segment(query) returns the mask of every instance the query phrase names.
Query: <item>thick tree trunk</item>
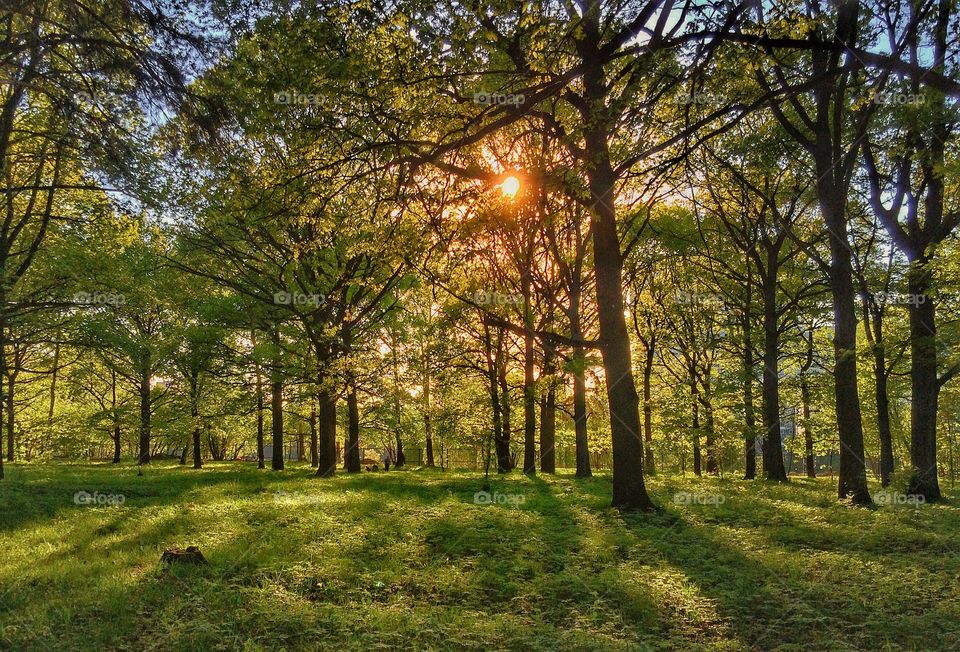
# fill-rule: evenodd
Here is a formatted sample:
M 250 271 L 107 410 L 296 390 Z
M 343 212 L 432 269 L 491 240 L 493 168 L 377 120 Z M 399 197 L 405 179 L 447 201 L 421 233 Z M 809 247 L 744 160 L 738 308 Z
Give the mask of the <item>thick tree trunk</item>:
M 932 280 L 928 262 L 922 258 L 912 264 L 908 276 L 908 286 L 911 300 L 908 305 L 910 328 L 911 366 L 911 448 L 910 452 L 913 475 L 908 491 L 912 494 L 923 495 L 928 503 L 942 499 L 938 480 L 936 462 L 937 454 L 936 429 L 938 406 L 939 383 L 937 369 L 935 306 L 928 292 Z
M 591 218 L 592 223 L 597 306 L 601 347 L 610 417 L 613 461 L 613 506 L 626 509 L 652 510 L 654 506 L 646 490 L 643 474 L 642 445 L 639 411 L 639 400 L 633 375 L 629 337 L 625 319 L 622 289 L 622 260 L 615 213 L 616 179 L 610 163 L 607 124 L 595 106 L 597 99 L 605 96 L 606 81 L 599 61 L 585 61 L 583 80 L 588 105 L 595 108 L 585 110 L 585 143 L 589 159 L 587 174 L 592 197 Z M 591 30 L 596 28 L 595 22 L 590 25 Z
M 849 497 L 857 504 L 868 504 L 872 502 L 867 486 L 861 409 L 857 383 L 856 342 L 856 329 L 857 323 L 851 259 L 843 197 L 836 198 L 832 189 L 820 187 L 821 207 L 830 237 L 831 263 L 830 283 L 834 310 L 834 375 L 836 410 L 840 445 L 840 467 L 838 487 L 838 498 L 843 499 Z M 818 167 L 817 174 L 830 175 L 830 169 L 822 170 Z M 824 186 L 822 180 L 817 186 Z
M 584 350 L 578 347 L 574 350 L 574 372 L 573 376 L 574 386 L 574 414 L 575 436 L 576 477 L 590 477 L 592 474 L 588 439 L 585 373 L 584 369 L 585 361 Z

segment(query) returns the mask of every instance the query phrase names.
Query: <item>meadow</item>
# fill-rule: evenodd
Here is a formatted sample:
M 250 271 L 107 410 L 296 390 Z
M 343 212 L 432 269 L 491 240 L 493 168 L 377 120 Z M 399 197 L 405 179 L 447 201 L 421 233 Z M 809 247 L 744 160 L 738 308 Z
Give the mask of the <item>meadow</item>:
M 26 650 L 522 649 L 527 650 L 852 650 L 955 649 L 960 647 L 960 518 L 955 490 L 940 504 L 858 507 L 836 502 L 833 481 L 796 478 L 784 485 L 728 479 L 657 476 L 648 481 L 659 510 L 655 514 L 622 513 L 609 507 L 610 476 L 577 479 L 567 472 L 530 478 L 518 473 L 492 478 L 488 488 L 478 473 L 416 469 L 316 479 L 305 464 L 277 473 L 240 463 L 211 463 L 198 471 L 159 461 L 139 476 L 132 465 L 84 464 L 12 465 L 0 492 L 0 649 Z M 165 548 L 198 545 L 208 565 L 160 564 Z

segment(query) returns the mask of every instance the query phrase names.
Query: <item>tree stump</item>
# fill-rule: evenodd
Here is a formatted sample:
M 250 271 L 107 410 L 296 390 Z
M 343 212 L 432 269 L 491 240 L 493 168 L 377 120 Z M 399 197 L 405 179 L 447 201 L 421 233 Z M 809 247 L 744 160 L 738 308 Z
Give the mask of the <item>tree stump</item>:
M 204 565 L 209 564 L 197 546 L 188 546 L 185 550 L 175 546 L 164 551 L 161 558 L 161 563 L 167 565 L 173 563 L 180 563 Z

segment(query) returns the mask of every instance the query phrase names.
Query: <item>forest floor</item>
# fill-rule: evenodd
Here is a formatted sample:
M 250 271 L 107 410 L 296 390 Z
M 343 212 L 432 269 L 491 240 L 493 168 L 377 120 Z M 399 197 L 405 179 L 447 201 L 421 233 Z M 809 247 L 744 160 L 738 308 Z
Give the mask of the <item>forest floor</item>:
M 476 504 L 484 480 L 477 474 L 420 469 L 315 479 L 307 466 L 294 464 L 284 472 L 257 471 L 251 464 L 211 463 L 200 472 L 163 462 L 152 464 L 141 478 L 130 465 L 62 464 L 10 465 L 0 487 L 0 650 L 532 649 L 807 650 L 960 650 L 960 492 L 950 490 L 951 501 L 934 505 L 888 505 L 867 509 L 836 503 L 833 481 L 797 479 L 782 487 L 761 482 L 657 476 L 648 482 L 662 512 L 652 515 L 623 515 L 609 508 L 610 475 L 578 480 L 569 472 L 529 479 L 518 473 L 492 481 L 489 504 Z M 199 545 L 210 565 L 160 565 L 165 547 Z

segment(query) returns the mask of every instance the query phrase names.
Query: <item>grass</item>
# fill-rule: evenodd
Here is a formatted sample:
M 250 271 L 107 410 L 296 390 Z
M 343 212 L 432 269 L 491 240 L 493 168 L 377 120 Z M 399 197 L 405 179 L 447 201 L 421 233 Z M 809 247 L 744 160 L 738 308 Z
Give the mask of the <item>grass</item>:
M 498 504 L 473 504 L 483 479 L 474 473 L 417 470 L 315 479 L 304 465 L 276 474 L 243 464 L 215 463 L 200 471 L 156 463 L 140 478 L 130 466 L 79 464 L 13 465 L 0 489 L 0 649 L 33 650 L 515 649 L 822 650 L 960 649 L 960 519 L 955 492 L 945 504 L 864 509 L 836 503 L 831 481 L 796 479 L 785 487 L 759 482 L 658 476 L 648 482 L 663 511 L 654 515 L 623 515 L 609 508 L 610 476 L 579 480 L 566 473 L 529 479 L 517 474 L 493 481 L 490 490 L 517 498 Z M 198 544 L 210 566 L 163 568 L 158 561 L 164 548 Z M 122 506 L 77 506 L 73 495 L 80 490 L 125 496 Z M 672 498 L 680 491 L 723 496 L 709 504 L 677 504 Z

